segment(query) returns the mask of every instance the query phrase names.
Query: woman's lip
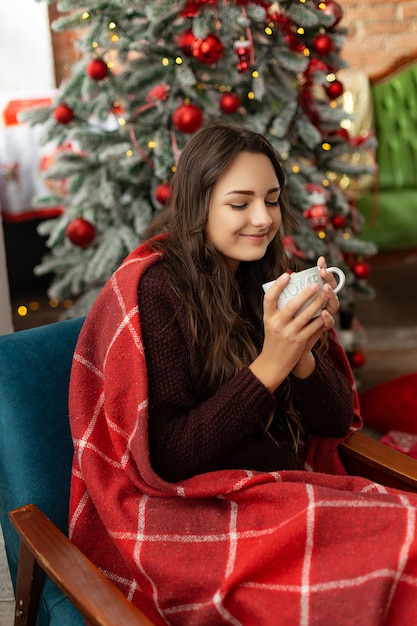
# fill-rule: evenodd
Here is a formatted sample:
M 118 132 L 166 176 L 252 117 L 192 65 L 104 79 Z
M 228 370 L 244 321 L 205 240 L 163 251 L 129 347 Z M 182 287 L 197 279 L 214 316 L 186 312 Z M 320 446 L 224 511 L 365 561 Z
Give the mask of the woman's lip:
M 242 234 L 243 237 L 250 239 L 257 240 L 257 241 L 265 239 L 266 233 L 261 233 L 263 234 Z

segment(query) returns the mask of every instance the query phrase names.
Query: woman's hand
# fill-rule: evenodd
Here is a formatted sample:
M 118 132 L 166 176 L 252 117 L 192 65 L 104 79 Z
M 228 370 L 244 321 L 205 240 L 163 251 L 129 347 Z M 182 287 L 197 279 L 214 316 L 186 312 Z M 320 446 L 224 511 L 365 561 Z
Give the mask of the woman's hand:
M 315 360 L 311 350 L 322 334 L 334 326 L 334 314 L 338 309 L 339 305 L 337 297 L 333 292 L 336 282 L 334 276 L 326 272 L 326 265 L 324 257 L 319 257 L 318 262 L 325 285 L 322 290 L 314 283 L 306 287 L 286 304 L 281 311 L 277 309 L 277 299 L 289 281 L 290 276 L 287 272 L 280 276 L 268 290 L 264 297 L 264 343 L 261 353 L 249 367 L 268 389 L 274 391 L 291 372 L 301 378 L 307 377 L 315 370 Z M 303 311 L 296 315 L 300 308 L 309 301 L 309 303 Z M 319 311 L 319 315 L 314 317 Z
M 333 273 L 327 271 L 327 265 L 324 257 L 320 256 L 317 261 L 317 265 L 320 269 L 320 275 L 324 283 L 323 290 L 327 297 L 327 302 L 324 310 L 328 311 L 333 317 L 339 309 L 339 301 L 337 296 L 333 290 L 337 287 L 337 282 L 335 278 Z

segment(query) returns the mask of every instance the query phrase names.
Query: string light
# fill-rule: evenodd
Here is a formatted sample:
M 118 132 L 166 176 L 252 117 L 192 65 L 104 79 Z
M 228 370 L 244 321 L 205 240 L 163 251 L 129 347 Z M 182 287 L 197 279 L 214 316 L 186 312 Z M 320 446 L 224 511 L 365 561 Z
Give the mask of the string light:
M 86 20 L 90 18 L 90 13 L 88 12 L 84 12 L 81 17 L 82 20 Z
M 249 100 L 253 100 L 255 99 L 255 95 L 254 92 L 250 91 L 252 92 L 248 92 L 247 96 Z
M 43 309 L 40 302 L 36 301 L 31 301 L 28 305 L 22 304 L 17 307 L 16 312 L 19 317 L 25 317 L 31 313 L 42 313 Z M 71 308 L 74 304 L 74 301 L 71 299 L 65 299 L 61 302 L 57 299 L 53 298 L 48 301 L 49 308 L 56 309 L 61 306 L 62 308 L 67 309 Z
M 183 62 L 183 61 L 182 57 L 176 57 L 175 62 L 177 65 L 181 65 Z
M 113 30 L 113 29 L 117 28 L 117 27 L 116 23 L 112 21 L 113 22 L 110 22 L 108 26 L 109 30 Z
M 348 189 L 350 185 L 351 181 L 350 177 L 345 174 L 344 173 L 339 182 L 339 186 L 343 189 Z
M 149 150 L 150 149 L 154 149 L 156 148 L 157 144 L 154 140 L 150 140 L 147 145 L 148 145 Z
M 255 69 L 252 73 L 252 77 L 254 78 L 258 78 L 259 76 L 259 72 L 256 70 Z
M 130 149 L 126 151 L 126 157 L 128 157 L 128 158 L 133 156 L 133 151 Z
M 273 31 L 271 27 L 269 26 L 267 26 L 264 31 L 266 35 L 270 36 L 271 34 L 272 36 Z
M 321 146 L 324 151 L 330 151 L 331 149 L 331 145 L 329 143 L 325 142 Z

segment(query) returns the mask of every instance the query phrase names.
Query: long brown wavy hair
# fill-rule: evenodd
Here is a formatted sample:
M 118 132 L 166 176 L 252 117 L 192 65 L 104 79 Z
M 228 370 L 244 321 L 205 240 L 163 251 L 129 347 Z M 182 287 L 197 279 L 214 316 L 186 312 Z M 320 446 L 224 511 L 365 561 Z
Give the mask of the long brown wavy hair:
M 147 233 L 147 239 L 163 232 L 169 233 L 167 237 L 153 242 L 154 248 L 162 251 L 168 282 L 182 303 L 188 316 L 194 339 L 203 357 L 202 381 L 212 389 L 216 389 L 229 380 L 243 367 L 249 365 L 261 351 L 263 340 L 262 305 L 263 298 L 262 283 L 275 279 L 288 268 L 288 260 L 283 246 L 281 229 L 288 235 L 297 223 L 290 210 L 285 185 L 285 178 L 278 154 L 264 136 L 245 128 L 222 124 L 206 125 L 192 137 L 184 147 L 171 183 L 169 202 L 151 224 Z M 282 216 L 282 227 L 268 247 L 264 257 L 256 261 L 242 262 L 234 276 L 224 256 L 210 243 L 205 234 L 213 187 L 241 152 L 266 155 L 272 163 L 281 187 L 279 200 Z M 293 406 L 288 378 L 284 383 L 278 421 L 290 428 L 296 447 L 302 434 L 301 422 Z M 264 428 L 269 428 L 273 415 Z

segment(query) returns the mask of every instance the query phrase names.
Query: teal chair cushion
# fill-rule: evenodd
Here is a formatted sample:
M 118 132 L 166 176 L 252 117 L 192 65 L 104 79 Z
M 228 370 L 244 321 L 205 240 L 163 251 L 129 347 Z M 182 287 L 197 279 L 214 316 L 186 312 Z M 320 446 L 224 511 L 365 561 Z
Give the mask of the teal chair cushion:
M 73 352 L 84 318 L 80 318 L 0 336 L 0 519 L 3 531 L 8 561 L 13 585 L 16 584 L 19 539 L 8 518 L 8 511 L 30 502 L 35 504 L 67 535 L 69 489 L 73 449 L 68 420 L 68 386 Z M 81 616 L 51 581 L 47 579 L 43 591 L 37 626 L 80 626 L 86 624 Z

